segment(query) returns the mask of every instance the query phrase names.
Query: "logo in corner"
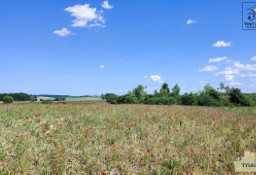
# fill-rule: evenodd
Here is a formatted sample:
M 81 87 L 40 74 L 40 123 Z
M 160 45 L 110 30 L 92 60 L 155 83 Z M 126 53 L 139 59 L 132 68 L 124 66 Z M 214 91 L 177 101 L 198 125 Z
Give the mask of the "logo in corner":
M 244 157 L 242 157 L 242 159 L 238 161 L 234 161 L 235 171 L 236 172 L 256 172 L 256 153 L 253 153 L 249 151 L 245 151 L 244 153 Z
M 256 30 L 256 2 L 243 2 L 242 7 L 243 5 L 243 15 L 242 20 L 243 30 Z

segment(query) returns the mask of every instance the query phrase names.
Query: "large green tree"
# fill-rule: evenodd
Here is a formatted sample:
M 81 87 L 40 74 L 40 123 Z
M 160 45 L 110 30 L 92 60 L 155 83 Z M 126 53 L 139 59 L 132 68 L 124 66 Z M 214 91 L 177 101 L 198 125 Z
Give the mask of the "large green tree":
M 172 94 L 173 96 L 177 96 L 180 95 L 180 86 L 179 88 L 178 84 L 175 84 L 173 88 L 172 89 Z
M 163 83 L 163 84 L 160 90 L 160 95 L 163 97 L 170 97 L 170 90 L 167 83 Z
M 133 94 L 138 98 L 141 98 L 146 96 L 147 94 L 145 90 L 145 87 L 144 86 L 140 84 L 141 85 L 139 85 L 133 90 Z
M 240 89 L 238 88 L 231 88 L 229 94 L 231 104 L 232 103 L 236 105 L 243 106 L 250 106 L 250 103 L 242 93 Z
M 216 100 L 219 100 L 220 98 L 220 93 L 218 91 L 208 84 L 209 85 L 204 86 L 204 92 L 208 95 L 212 97 Z

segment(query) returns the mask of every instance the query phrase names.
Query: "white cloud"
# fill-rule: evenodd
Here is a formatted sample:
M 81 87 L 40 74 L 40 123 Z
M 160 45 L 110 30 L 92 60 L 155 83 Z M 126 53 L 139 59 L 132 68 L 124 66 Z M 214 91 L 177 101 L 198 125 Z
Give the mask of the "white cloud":
M 102 6 L 104 9 L 113 9 L 114 7 L 114 6 L 109 4 L 108 0 L 104 0 L 106 1 L 103 1 Z
M 101 66 L 98 68 L 103 69 L 105 68 L 105 65 L 99 65 Z
M 234 67 L 240 70 L 249 71 L 256 71 L 256 64 L 241 64 L 241 63 L 237 61 L 235 62 L 234 63 Z
M 209 63 L 218 62 L 222 62 L 228 59 L 226 56 L 222 56 L 224 57 L 211 58 L 209 59 Z
M 157 74 L 149 76 L 144 76 L 145 79 L 149 79 L 156 82 L 161 83 L 165 82 L 163 81 L 161 76 Z
M 69 29 L 65 28 L 63 28 L 59 30 L 55 30 L 53 33 L 57 35 L 62 37 L 66 37 L 72 34 L 72 33 Z
M 77 5 L 70 7 L 69 7 L 64 10 L 68 12 L 72 15 L 71 16 L 75 17 L 75 20 L 72 21 L 72 26 L 75 27 L 99 27 L 104 28 L 105 26 L 105 20 L 103 16 L 102 17 L 103 11 L 97 11 L 97 9 L 95 8 L 90 8 L 90 6 L 89 4 L 85 4 L 83 5 Z
M 235 80 L 234 79 L 237 74 L 238 76 L 240 72 L 239 71 L 239 70 L 232 67 L 226 67 L 224 71 L 218 72 L 214 75 L 224 75 L 226 80 L 229 81 Z
M 210 66 L 207 66 L 197 71 L 202 72 L 212 72 L 218 70 L 218 67 L 209 65 Z
M 229 85 L 232 86 L 238 86 L 243 85 L 239 82 L 230 82 Z
M 252 61 L 256 61 L 256 56 L 253 56 L 251 59 Z
M 227 42 L 219 40 L 220 41 L 218 41 L 211 46 L 215 47 L 219 47 L 217 48 L 222 47 L 230 47 L 231 46 L 231 42 Z
M 189 25 L 197 23 L 197 21 L 192 19 L 188 19 L 186 22 L 187 25 Z
M 240 75 L 242 76 L 240 77 L 247 78 L 245 77 L 253 78 L 251 77 L 256 77 L 256 73 L 250 73 L 252 72 L 245 74 Z

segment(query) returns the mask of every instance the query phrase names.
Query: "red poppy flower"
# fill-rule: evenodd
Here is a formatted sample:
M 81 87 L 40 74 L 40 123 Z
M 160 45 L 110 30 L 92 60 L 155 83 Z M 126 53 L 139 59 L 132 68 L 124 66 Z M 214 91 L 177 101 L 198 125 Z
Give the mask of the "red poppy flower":
M 147 149 L 147 153 L 150 154 L 150 149 Z

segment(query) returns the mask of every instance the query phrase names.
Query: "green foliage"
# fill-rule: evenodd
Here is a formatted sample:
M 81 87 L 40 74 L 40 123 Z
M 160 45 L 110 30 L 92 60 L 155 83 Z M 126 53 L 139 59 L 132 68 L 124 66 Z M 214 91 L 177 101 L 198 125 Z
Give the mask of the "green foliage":
M 175 99 L 171 97 L 167 98 L 169 97 L 154 97 L 152 98 L 148 98 L 147 101 L 144 102 L 147 104 L 151 104 L 166 105 L 170 105 L 175 104 Z
M 102 96 L 103 99 L 106 99 L 107 102 L 111 104 L 147 104 L 170 105 L 174 104 L 179 105 L 188 105 L 211 106 L 221 107 L 222 106 L 231 107 L 235 105 L 238 106 L 251 106 L 256 105 L 256 94 L 247 94 L 245 95 L 241 93 L 240 89 L 234 88 L 230 88 L 224 85 L 224 83 L 220 83 L 220 87 L 219 90 L 225 90 L 225 92 L 220 92 L 209 85 L 206 85 L 201 93 L 185 93 L 184 95 L 180 95 L 180 87 L 176 84 L 172 89 L 171 93 L 167 83 L 164 83 L 161 88 L 159 92 L 155 89 L 154 94 L 147 94 L 143 85 L 139 85 L 132 91 L 128 91 L 128 93 L 124 95 L 120 96 L 111 93 L 103 95 Z
M 205 93 L 201 93 L 198 97 L 198 105 L 201 106 L 221 106 L 221 104 L 215 99 L 211 96 Z
M 4 93 L 0 94 L 0 101 L 3 101 L 3 97 L 6 96 L 10 96 L 12 97 L 14 101 L 30 101 L 31 95 L 24 93 Z
M 186 93 L 185 94 L 181 96 L 181 104 L 184 105 L 188 105 L 192 106 L 193 105 L 197 105 L 197 95 L 190 93 L 191 94 Z
M 210 85 L 206 85 L 204 88 L 204 92 L 208 95 L 214 98 L 215 100 L 219 100 L 220 98 L 220 93 L 211 86 Z
M 118 96 L 115 94 L 110 93 L 108 94 L 107 94 L 103 97 L 105 98 L 107 103 L 113 104 L 117 104 L 118 102 Z
M 229 98 L 229 96 L 225 94 L 222 94 L 221 96 L 220 94 L 219 101 L 222 107 L 223 106 L 232 107 L 233 105 L 234 104 L 230 103 Z
M 250 103 L 248 99 L 242 94 L 240 89 L 238 88 L 232 88 L 229 93 L 230 98 L 230 102 L 234 104 L 234 105 L 241 106 L 250 106 Z
M 42 104 L 52 104 L 54 102 L 51 100 L 42 100 Z
M 135 95 L 131 94 L 128 94 L 124 96 L 123 103 L 126 104 L 135 104 L 137 101 L 137 99 Z
M 163 84 L 160 90 L 159 96 L 162 97 L 170 97 L 170 90 L 167 83 L 163 83 Z
M 52 101 L 65 101 L 67 99 L 64 97 L 57 97 Z
M 231 90 L 229 86 L 225 86 L 225 85 L 222 81 L 219 85 L 219 89 L 222 90 L 226 91 L 224 92 L 228 94 L 230 90 Z
M 13 97 L 9 96 L 4 96 L 3 99 L 3 103 L 5 104 L 9 104 L 13 103 Z
M 30 101 L 33 102 L 37 101 L 37 97 L 36 96 L 32 96 L 31 94 L 30 99 Z
M 146 94 L 145 87 L 142 85 L 138 85 L 133 91 L 132 93 L 136 96 L 134 97 L 141 98 L 146 96 Z
M 180 94 L 180 86 L 179 88 L 178 84 L 175 84 L 173 88 L 172 89 L 172 96 L 179 96 Z

